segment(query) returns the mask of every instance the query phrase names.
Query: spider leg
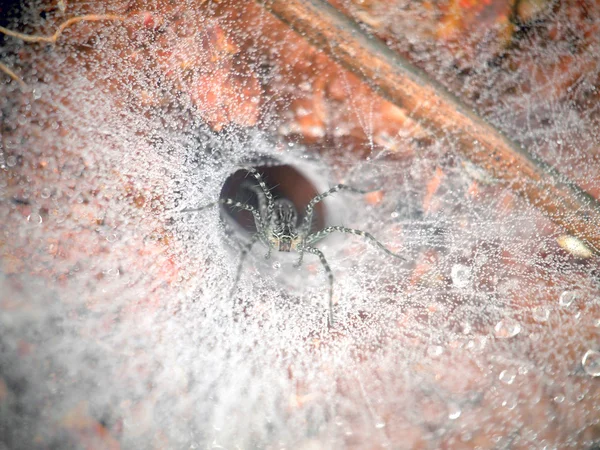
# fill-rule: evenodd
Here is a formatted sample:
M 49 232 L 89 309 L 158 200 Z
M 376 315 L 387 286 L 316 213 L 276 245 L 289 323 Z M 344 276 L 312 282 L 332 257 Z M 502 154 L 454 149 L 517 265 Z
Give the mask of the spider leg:
M 252 247 L 261 236 L 262 232 L 256 232 L 252 237 L 248 243 L 243 247 L 240 255 L 240 259 L 236 271 L 236 275 L 232 287 L 230 291 L 229 297 L 232 298 L 233 304 L 234 309 L 235 307 L 235 299 L 233 296 L 237 288 L 238 283 L 241 277 L 242 268 L 246 258 Z
M 364 231 L 340 226 L 331 226 L 310 235 L 306 239 L 306 244 L 310 245 L 322 239 L 331 233 L 337 231 L 343 233 L 352 234 L 364 237 L 365 238 L 389 255 L 393 256 L 400 259 L 405 260 L 402 256 L 392 252 L 386 247 L 382 244 L 373 236 L 369 233 Z
M 338 184 L 332 188 L 327 191 L 316 196 L 310 201 L 306 207 L 303 221 L 302 228 L 306 233 L 310 233 L 310 228 L 312 224 L 314 206 L 321 201 L 332 194 L 342 190 L 345 190 L 356 193 L 365 194 L 370 191 L 360 190 L 347 185 L 342 184 Z
M 253 206 L 243 203 L 234 200 L 230 198 L 224 198 L 214 202 L 210 203 L 204 206 L 197 208 L 190 208 L 182 210 L 181 212 L 198 212 L 213 206 L 220 204 L 231 206 L 233 208 L 237 208 L 241 209 L 246 210 L 252 213 L 254 218 L 257 231 L 262 232 L 264 229 L 264 224 L 261 216 L 259 212 Z
M 262 176 L 255 168 L 251 167 L 245 167 L 244 169 L 251 173 L 258 182 L 263 193 L 267 200 L 267 208 L 266 217 L 264 218 L 264 222 L 267 226 L 269 224 L 274 210 L 274 200 L 272 195 Z
M 267 213 L 267 206 L 268 202 L 264 192 L 263 191 L 260 186 L 256 185 L 251 180 L 245 180 L 240 184 L 240 188 L 248 190 L 252 192 L 256 195 L 258 203 L 258 210 L 261 216 L 262 217 L 266 217 Z
M 295 269 L 300 267 L 302 263 L 305 250 L 305 247 L 302 247 L 298 249 L 299 257 L 298 261 L 294 264 Z
M 328 328 L 331 328 L 333 325 L 333 283 L 334 279 L 333 274 L 329 265 L 323 253 L 318 249 L 314 247 L 308 246 L 304 247 L 304 251 L 314 254 L 318 256 L 327 274 L 329 281 L 329 303 L 328 301 L 329 308 L 327 324 L 328 322 Z

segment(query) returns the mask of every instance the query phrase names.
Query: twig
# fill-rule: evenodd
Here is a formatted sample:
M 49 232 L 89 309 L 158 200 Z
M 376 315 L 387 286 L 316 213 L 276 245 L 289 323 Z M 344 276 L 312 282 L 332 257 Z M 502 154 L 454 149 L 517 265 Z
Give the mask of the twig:
M 83 21 L 125 20 L 124 16 L 109 14 L 104 15 L 85 15 L 71 18 L 60 24 L 57 30 L 53 35 L 49 36 L 30 35 L 13 31 L 1 26 L 0 27 L 0 33 L 16 38 L 28 43 L 48 43 L 55 44 L 58 39 L 66 28 L 76 23 Z M 27 87 L 26 83 L 19 77 L 7 66 L 0 62 L 0 71 L 5 73 L 11 78 L 19 84 L 23 90 Z
M 15 81 L 20 85 L 21 89 L 23 89 L 27 88 L 27 86 L 25 82 L 14 72 L 8 67 L 1 62 L 0 63 L 0 71 L 6 73 L 9 77 Z
M 600 202 L 545 164 L 537 160 L 484 120 L 441 85 L 387 47 L 380 40 L 366 34 L 353 22 L 323 0 L 256 0 L 277 17 L 336 61 L 360 77 L 378 93 L 393 103 L 409 112 L 413 118 L 429 128 L 439 138 L 451 136 L 456 144 L 456 151 L 488 172 L 506 186 L 544 212 L 550 219 L 590 245 L 596 254 L 600 254 Z
M 41 43 L 45 42 L 54 44 L 58 39 L 66 28 L 76 23 L 83 21 L 93 21 L 116 20 L 120 21 L 125 20 L 124 16 L 109 14 L 104 15 L 85 15 L 71 18 L 60 24 L 58 29 L 53 35 L 49 36 L 30 35 L 13 31 L 0 26 L 0 32 L 8 36 L 14 37 L 28 43 Z

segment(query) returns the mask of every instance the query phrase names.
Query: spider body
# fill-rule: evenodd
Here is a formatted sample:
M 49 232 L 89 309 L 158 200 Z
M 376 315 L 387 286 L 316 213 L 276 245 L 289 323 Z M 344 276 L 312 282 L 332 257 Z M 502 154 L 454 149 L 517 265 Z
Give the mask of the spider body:
M 296 209 L 293 203 L 286 199 L 279 199 L 275 201 L 273 215 L 270 223 L 265 230 L 265 237 L 268 239 L 268 248 L 274 248 L 281 252 L 285 252 L 298 251 L 302 243 L 302 239 L 297 230 L 297 219 L 298 217 Z
M 231 293 L 232 298 L 239 281 L 243 265 L 249 251 L 258 240 L 262 241 L 267 247 L 268 251 L 265 257 L 270 258 L 273 249 L 282 252 L 296 252 L 300 255 L 295 267 L 302 265 L 304 253 L 310 253 L 318 257 L 329 279 L 329 296 L 328 327 L 333 326 L 333 273 L 323 253 L 312 245 L 334 232 L 338 232 L 357 235 L 365 238 L 389 255 L 400 259 L 404 258 L 388 249 L 370 234 L 364 231 L 340 226 L 330 226 L 314 233 L 310 233 L 313 217 L 314 206 L 333 193 L 343 190 L 363 194 L 368 193 L 343 184 L 337 185 L 327 191 L 316 196 L 309 202 L 305 210 L 301 224 L 294 203 L 287 199 L 274 199 L 270 191 L 259 172 L 251 167 L 243 168 L 257 180 L 258 186 L 252 185 L 248 188 L 256 193 L 258 200 L 258 208 L 229 198 L 224 198 L 199 208 L 182 210 L 182 212 L 197 212 L 218 204 L 224 205 L 249 211 L 254 217 L 256 231 L 242 249 L 241 255 Z

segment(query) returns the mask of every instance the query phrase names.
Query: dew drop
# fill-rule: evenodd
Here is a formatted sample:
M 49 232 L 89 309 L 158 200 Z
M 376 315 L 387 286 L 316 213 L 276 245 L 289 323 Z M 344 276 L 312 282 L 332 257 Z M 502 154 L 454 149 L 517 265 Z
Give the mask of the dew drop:
M 471 276 L 471 268 L 467 266 L 460 264 L 455 264 L 451 270 L 451 278 L 454 285 L 460 288 L 466 287 L 470 284 Z
M 511 319 L 503 319 L 497 323 L 494 328 L 496 338 L 511 338 L 517 335 L 521 331 L 521 327 L 519 323 Z
M 43 218 L 38 214 L 31 214 L 26 217 L 27 222 L 41 224 L 43 223 Z
M 450 404 L 448 407 L 448 418 L 451 420 L 455 420 L 459 418 L 461 416 L 462 412 L 459 406 L 455 404 Z
M 396 211 L 395 211 L 391 213 L 391 218 L 394 219 L 398 218 L 400 214 Z
M 582 365 L 585 372 L 592 377 L 596 377 L 600 376 L 600 352 L 592 350 L 588 350 L 584 355 L 582 359 Z
M 533 319 L 537 322 L 542 323 L 547 321 L 550 315 L 550 311 L 549 309 L 544 307 L 538 306 L 532 311 L 532 315 Z
M 386 426 L 385 422 L 381 421 L 375 424 L 375 428 L 380 429 L 384 428 Z
M 17 159 L 15 156 L 11 155 L 6 158 L 6 163 L 8 167 L 14 167 L 17 163 Z
M 442 346 L 436 345 L 432 345 L 427 348 L 427 354 L 429 357 L 436 358 L 443 354 L 443 350 L 444 350 Z
M 472 440 L 472 433 L 468 431 L 464 431 L 460 434 L 460 438 L 462 442 L 468 442 Z
M 468 341 L 467 345 L 466 343 L 466 348 L 470 350 L 476 351 L 480 351 L 484 350 L 487 344 L 487 338 L 484 336 L 477 336 L 473 339 Z
M 272 268 L 276 270 L 279 270 L 281 267 L 281 263 L 277 261 L 276 261 L 272 264 Z
M 563 403 L 565 399 L 565 396 L 561 394 L 559 394 L 553 398 L 553 401 L 558 404 Z
M 51 195 L 51 190 L 48 188 L 43 188 L 41 191 L 40 195 L 42 199 L 48 199 Z
M 593 253 L 591 249 L 581 240 L 573 236 L 568 235 L 564 235 L 557 238 L 558 244 L 565 250 L 570 253 L 575 257 L 584 259 L 592 257 Z
M 102 273 L 108 276 L 118 277 L 120 274 L 120 270 L 117 268 L 113 268 L 115 269 L 109 269 L 105 271 Z
M 516 377 L 516 372 L 512 369 L 507 369 L 502 371 L 499 375 L 499 380 L 508 385 L 511 385 L 514 381 Z
M 565 291 L 560 295 L 559 302 L 560 306 L 565 307 L 569 307 L 574 301 L 578 299 L 579 295 L 576 291 Z
M 502 406 L 508 409 L 509 410 L 513 410 L 517 405 L 517 400 L 514 398 L 511 398 L 507 399 L 502 402 Z

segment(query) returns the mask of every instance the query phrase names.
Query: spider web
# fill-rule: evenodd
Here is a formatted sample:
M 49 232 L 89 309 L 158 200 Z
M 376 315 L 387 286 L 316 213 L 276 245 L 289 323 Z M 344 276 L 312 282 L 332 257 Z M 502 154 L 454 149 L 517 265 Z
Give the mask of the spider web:
M 596 259 L 576 258 L 558 245 L 564 233 L 542 215 L 454 152 L 452 137 L 432 142 L 426 129 L 408 137 L 405 127 L 390 127 L 383 102 L 253 3 L 235 7 L 199 2 L 179 7 L 183 13 L 149 3 L 133 6 L 85 2 L 67 6 L 67 15 L 118 13 L 134 17 L 124 25 L 105 23 L 70 30 L 52 49 L 5 38 L 1 61 L 17 70 L 30 87 L 23 91 L 3 77 L 1 86 L 0 207 L 2 271 L 0 277 L 0 429 L 7 448 L 81 447 L 124 448 L 238 448 L 591 447 L 599 440 L 600 291 Z M 393 47 L 445 83 L 503 132 L 593 194 L 600 192 L 598 141 L 598 38 L 581 30 L 569 2 L 552 7 L 500 56 L 492 44 L 465 60 L 430 35 L 436 16 L 421 3 L 373 2 L 366 6 L 343 3 L 361 21 L 370 20 Z M 300 270 L 290 267 L 298 255 L 278 255 L 266 262 L 264 246 L 255 245 L 234 296 L 240 307 L 234 318 L 229 295 L 239 256 L 239 239 L 227 234 L 218 208 L 185 215 L 180 211 L 216 201 L 227 178 L 250 161 L 274 159 L 318 174 L 319 191 L 340 182 L 381 192 L 376 199 L 345 193 L 325 202 L 332 223 L 368 231 L 408 260 L 401 263 L 355 237 L 334 237 L 318 244 L 334 270 L 335 329 L 326 330 L 327 278 L 317 258 L 307 254 Z M 225 97 L 218 106 L 187 88 L 188 73 L 178 78 L 157 63 L 164 54 L 193 55 L 187 20 L 191 20 L 219 65 L 192 74 Z M 25 32 L 52 31 L 65 15 L 57 7 L 40 16 L 44 4 L 35 4 L 10 26 Z M 241 80 L 240 86 L 252 85 L 251 73 L 260 73 L 260 115 L 251 128 L 252 97 L 220 73 L 224 67 Z M 148 9 L 158 26 L 146 28 L 135 17 Z M 223 39 L 237 43 L 236 63 L 220 57 L 229 50 Z M 559 37 L 548 42 L 548 32 L 561 23 Z M 557 64 L 569 56 L 570 69 Z

